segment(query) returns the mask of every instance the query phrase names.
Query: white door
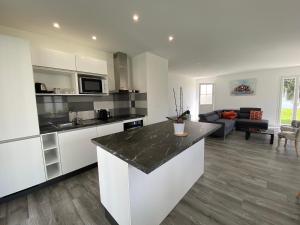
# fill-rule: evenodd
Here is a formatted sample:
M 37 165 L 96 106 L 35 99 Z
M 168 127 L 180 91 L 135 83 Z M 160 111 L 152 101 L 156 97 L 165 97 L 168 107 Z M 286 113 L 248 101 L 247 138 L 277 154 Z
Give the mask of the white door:
M 114 124 L 105 125 L 97 127 L 97 134 L 99 137 L 108 135 L 116 133 L 121 132 L 124 130 L 123 125 L 123 123 L 112 123 Z
M 107 61 L 93 58 L 89 57 L 80 56 L 76 56 L 76 65 L 77 71 L 90 73 L 107 75 Z
M 68 53 L 50 49 L 38 48 L 33 47 L 31 49 L 32 65 L 59 69 L 70 70 L 74 71 L 76 70 L 75 59 L 75 55 Z
M 214 110 L 213 99 L 213 94 L 214 88 L 213 84 L 209 83 L 202 83 L 204 84 L 200 84 L 199 89 L 199 114 L 206 113 L 210 112 Z
M 65 174 L 97 162 L 96 146 L 90 141 L 97 136 L 97 132 L 95 127 L 91 128 L 76 130 L 58 134 L 61 159 L 62 170 L 63 174 Z
M 35 138 L 28 139 L 12 142 L 4 143 L 0 144 L 0 197 L 2 197 L 19 191 L 39 184 L 46 181 L 45 174 L 43 158 L 40 139 L 39 136 Z
M 38 119 L 35 95 L 33 76 L 29 44 L 25 41 L 17 38 L 0 35 L 0 97 L 1 111 L 0 122 L 1 126 L 0 133 L 0 141 L 30 136 L 39 135 L 39 130 Z

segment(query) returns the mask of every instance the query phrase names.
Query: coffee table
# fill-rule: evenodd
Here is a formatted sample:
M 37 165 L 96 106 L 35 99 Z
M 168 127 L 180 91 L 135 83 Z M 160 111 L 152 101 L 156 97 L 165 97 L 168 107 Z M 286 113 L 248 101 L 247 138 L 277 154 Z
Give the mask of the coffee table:
M 263 130 L 265 129 L 249 128 L 245 130 L 245 138 L 247 141 L 250 137 L 252 132 L 253 133 L 265 135 L 269 135 L 270 137 L 270 144 L 272 145 L 274 141 L 274 131 L 273 129 Z

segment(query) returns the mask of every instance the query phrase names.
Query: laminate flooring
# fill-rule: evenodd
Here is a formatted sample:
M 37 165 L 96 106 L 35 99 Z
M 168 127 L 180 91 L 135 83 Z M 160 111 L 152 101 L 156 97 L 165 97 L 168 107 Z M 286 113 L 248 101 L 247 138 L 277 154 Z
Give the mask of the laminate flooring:
M 282 146 L 278 152 L 275 148 L 277 143 L 276 138 L 273 146 L 269 145 L 269 140 L 267 136 L 259 135 L 252 135 L 249 141 L 244 140 L 244 132 L 234 132 L 224 140 L 212 138 L 206 139 L 205 162 L 205 173 L 172 211 L 161 225 L 192 225 L 196 224 L 207 225 L 300 225 L 300 206 L 297 202 L 295 196 L 300 190 L 300 157 L 298 160 L 291 144 L 285 152 Z M 0 225 L 97 225 L 109 225 L 104 215 L 104 211 L 100 203 L 97 168 L 88 171 L 42 189 L 33 192 L 25 196 L 0 204 Z

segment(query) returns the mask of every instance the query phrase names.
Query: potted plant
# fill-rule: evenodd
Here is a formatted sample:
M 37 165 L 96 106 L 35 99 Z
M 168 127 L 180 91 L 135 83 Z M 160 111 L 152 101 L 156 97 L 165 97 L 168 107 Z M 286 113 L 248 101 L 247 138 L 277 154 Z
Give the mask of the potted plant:
M 184 129 L 185 125 L 184 121 L 186 114 L 189 114 L 189 111 L 183 112 L 183 96 L 182 87 L 180 87 L 179 105 L 179 109 L 178 107 L 176 97 L 175 89 L 173 88 L 174 101 L 175 105 L 176 116 L 175 120 L 174 118 L 167 118 L 170 119 L 173 121 L 174 121 L 174 131 L 175 135 L 183 135 L 184 133 Z

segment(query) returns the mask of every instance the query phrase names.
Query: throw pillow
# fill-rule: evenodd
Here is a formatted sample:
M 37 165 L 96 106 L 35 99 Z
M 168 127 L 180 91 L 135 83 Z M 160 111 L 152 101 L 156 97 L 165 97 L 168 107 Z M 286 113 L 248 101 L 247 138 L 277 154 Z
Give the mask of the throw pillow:
M 250 111 L 250 120 L 261 120 L 262 118 L 263 111 Z
M 222 116 L 224 119 L 228 119 L 233 120 L 237 117 L 237 113 L 233 111 L 229 111 L 227 112 L 223 112 Z

